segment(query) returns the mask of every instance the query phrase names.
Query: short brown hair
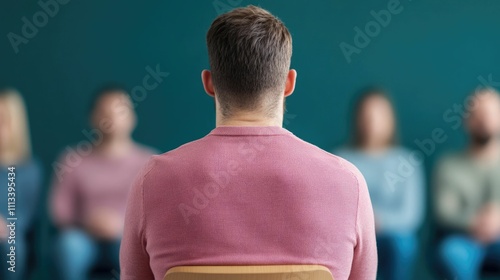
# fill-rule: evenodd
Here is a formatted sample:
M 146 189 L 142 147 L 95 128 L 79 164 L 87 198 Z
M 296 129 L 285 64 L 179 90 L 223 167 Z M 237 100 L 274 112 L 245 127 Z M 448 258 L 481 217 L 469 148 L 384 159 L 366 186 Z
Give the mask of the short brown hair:
M 264 9 L 253 6 L 249 6 L 242 8 L 238 8 L 216 18 L 212 24 L 207 34 L 207 44 L 213 83 L 216 90 L 223 116 L 229 116 L 232 109 L 252 110 L 258 108 L 266 100 L 276 101 L 279 96 L 277 92 L 284 87 L 290 66 L 292 51 L 292 40 L 291 35 L 283 22 Z

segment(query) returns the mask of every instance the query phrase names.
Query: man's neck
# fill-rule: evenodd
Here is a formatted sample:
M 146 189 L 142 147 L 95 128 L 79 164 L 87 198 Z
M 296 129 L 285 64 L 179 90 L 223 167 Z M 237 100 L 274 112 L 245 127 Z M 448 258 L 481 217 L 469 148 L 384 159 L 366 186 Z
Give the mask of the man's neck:
M 490 142 L 483 146 L 484 145 L 479 145 L 471 144 L 469 150 L 473 157 L 478 160 L 486 162 L 496 161 L 500 156 L 500 144 L 499 140 L 493 138 Z
M 230 117 L 223 117 L 217 114 L 216 119 L 216 127 L 223 126 L 277 126 L 282 127 L 283 117 L 279 117 L 279 115 L 275 117 L 269 117 L 262 114 L 258 112 L 241 112 L 234 114 Z

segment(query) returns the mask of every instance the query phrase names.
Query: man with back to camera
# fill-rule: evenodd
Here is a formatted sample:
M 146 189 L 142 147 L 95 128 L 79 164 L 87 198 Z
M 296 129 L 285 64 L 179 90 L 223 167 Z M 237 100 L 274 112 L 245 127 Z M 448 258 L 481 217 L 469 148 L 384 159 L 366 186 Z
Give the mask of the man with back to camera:
M 500 97 L 496 90 L 488 88 L 478 90 L 471 97 L 472 104 L 464 116 L 465 127 L 470 136 L 470 141 L 468 150 L 447 156 L 439 162 L 435 176 L 435 199 L 438 222 L 447 234 L 441 241 L 438 250 L 437 258 L 440 271 L 446 279 L 469 280 L 479 279 L 481 268 L 485 266 L 493 269 L 500 270 L 500 145 L 499 137 L 500 133 Z M 457 129 L 462 120 L 455 116 L 456 124 Z
M 318 264 L 326 266 L 336 280 L 350 279 L 375 280 L 377 263 L 374 218 L 365 180 L 357 168 L 348 162 L 300 139 L 282 127 L 285 99 L 295 90 L 296 70 L 290 70 L 292 50 L 291 35 L 283 23 L 267 11 L 254 6 L 247 6 L 219 16 L 212 24 L 207 34 L 207 44 L 211 70 L 202 71 L 202 81 L 206 92 L 214 99 L 216 106 L 216 128 L 204 137 L 161 155 L 152 157 L 136 180 L 130 194 L 120 255 L 121 279 L 162 279 L 169 268 L 182 265 L 227 265 Z

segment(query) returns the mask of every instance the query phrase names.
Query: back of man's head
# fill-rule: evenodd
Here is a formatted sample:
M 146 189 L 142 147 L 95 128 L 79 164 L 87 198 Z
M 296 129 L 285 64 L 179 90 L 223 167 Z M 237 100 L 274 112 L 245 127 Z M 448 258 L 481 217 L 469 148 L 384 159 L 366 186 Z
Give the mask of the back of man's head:
M 290 65 L 292 50 L 292 38 L 287 28 L 280 20 L 264 9 L 253 6 L 238 8 L 220 16 L 214 20 L 207 34 L 207 44 L 213 84 L 221 109 L 221 113 L 225 116 L 230 116 L 234 110 L 246 110 L 267 109 L 272 110 L 283 93 Z M 270 108 L 260 108 L 266 105 Z

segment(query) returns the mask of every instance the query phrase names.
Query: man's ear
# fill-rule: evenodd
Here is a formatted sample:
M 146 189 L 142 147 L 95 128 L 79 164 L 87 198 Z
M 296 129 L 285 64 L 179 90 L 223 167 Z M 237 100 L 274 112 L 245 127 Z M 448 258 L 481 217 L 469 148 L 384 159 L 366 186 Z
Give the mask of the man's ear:
M 210 71 L 208 70 L 203 70 L 201 74 L 202 81 L 205 92 L 210 96 L 213 97 L 215 96 L 215 93 L 212 81 L 212 76 Z
M 286 82 L 285 86 L 284 97 L 287 97 L 293 93 L 295 88 L 297 73 L 294 69 L 291 69 L 288 73 Z

